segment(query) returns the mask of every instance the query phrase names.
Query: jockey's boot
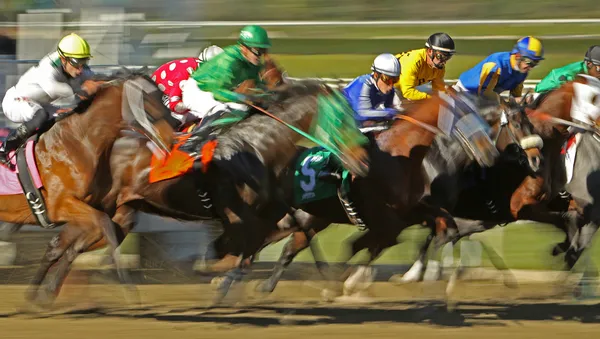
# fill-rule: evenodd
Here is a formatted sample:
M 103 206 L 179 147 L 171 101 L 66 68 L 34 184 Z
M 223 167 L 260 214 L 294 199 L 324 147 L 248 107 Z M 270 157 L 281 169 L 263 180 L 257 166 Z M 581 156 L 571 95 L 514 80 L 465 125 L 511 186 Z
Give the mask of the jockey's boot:
M 0 162 L 5 165 L 12 168 L 13 167 L 10 163 L 10 159 L 8 159 L 8 155 L 13 151 L 17 149 L 25 140 L 31 136 L 31 132 L 24 123 L 15 129 L 11 131 L 7 137 L 2 149 L 0 149 Z
M 201 139 L 199 140 L 204 140 L 208 138 L 209 134 L 214 131 L 214 126 L 212 126 L 212 123 L 220 118 L 223 114 L 228 111 L 219 111 L 203 118 L 200 123 L 199 127 L 194 131 L 194 135 L 196 135 Z

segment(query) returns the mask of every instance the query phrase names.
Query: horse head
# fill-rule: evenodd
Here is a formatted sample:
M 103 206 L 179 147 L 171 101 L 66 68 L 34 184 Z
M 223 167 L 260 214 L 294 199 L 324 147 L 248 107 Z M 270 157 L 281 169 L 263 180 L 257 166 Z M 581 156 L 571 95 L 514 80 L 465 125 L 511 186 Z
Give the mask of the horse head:
M 533 133 L 534 127 L 524 110 L 522 105 L 518 103 L 510 96 L 508 102 L 501 101 L 499 119 L 491 126 L 495 132 L 495 144 L 499 151 L 518 161 L 523 165 L 527 165 L 532 174 L 536 174 L 540 172 L 543 158 L 542 154 L 543 140 L 539 135 Z
M 542 95 L 536 101 L 537 107 L 526 108 L 525 110 L 535 128 L 535 132 L 545 139 L 549 139 L 558 136 L 564 137 L 570 134 L 569 127 L 574 127 L 581 130 L 596 131 L 596 126 L 600 125 L 600 80 L 587 75 L 578 75 L 573 81 L 565 83 L 558 88 Z
M 265 62 L 264 67 L 259 74 L 260 79 L 266 87 L 267 90 L 272 90 L 286 83 L 284 77 L 284 73 L 272 59 L 269 55 L 265 55 Z M 239 85 L 236 89 L 236 92 L 243 94 L 251 94 L 257 90 L 257 83 L 253 80 L 246 80 Z

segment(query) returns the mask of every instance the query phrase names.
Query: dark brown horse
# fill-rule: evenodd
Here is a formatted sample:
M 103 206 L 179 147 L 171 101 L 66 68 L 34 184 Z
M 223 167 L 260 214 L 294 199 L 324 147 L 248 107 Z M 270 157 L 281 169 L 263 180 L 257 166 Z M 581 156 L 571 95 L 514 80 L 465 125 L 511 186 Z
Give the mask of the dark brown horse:
M 107 196 L 109 201 L 117 200 L 117 211 L 114 221 L 123 227 L 123 232 L 127 233 L 133 225 L 132 215 L 136 211 L 142 211 L 185 220 L 200 220 L 214 218 L 222 220 L 227 233 L 234 236 L 240 250 L 236 255 L 247 257 L 255 253 L 266 237 L 258 225 L 266 224 L 274 226 L 283 216 L 280 211 L 289 212 L 289 206 L 281 206 L 276 199 L 275 177 L 296 152 L 296 142 L 303 137 L 270 116 L 256 113 L 217 135 L 213 159 L 205 171 L 193 170 L 182 176 L 149 184 L 148 174 L 152 165 L 152 152 L 145 146 L 146 140 L 122 138 L 113 146 L 110 165 L 113 177 L 113 186 Z M 322 95 L 331 95 L 333 90 L 318 82 L 304 82 L 285 86 L 276 91 L 276 100 L 267 108 L 275 117 L 292 125 L 302 131 L 308 131 L 320 113 L 317 109 L 317 98 Z M 361 146 L 354 142 L 340 154 L 341 159 L 354 174 L 364 175 L 367 168 L 365 153 Z M 61 234 L 69 234 L 74 231 L 65 226 Z M 103 246 L 106 242 L 100 241 L 93 248 Z M 199 149 L 204 145 L 204 141 L 195 146 Z M 265 198 L 260 195 L 263 190 L 267 190 Z M 76 257 L 70 257 L 66 259 L 72 261 Z M 353 123 L 348 128 L 356 128 Z
M 569 197 L 560 193 L 565 190 L 566 178 L 563 156 L 561 150 L 570 133 L 567 128 L 571 126 L 584 129 L 592 128 L 572 119 L 572 105 L 576 95 L 574 87 L 576 83 L 587 84 L 586 78 L 579 78 L 574 82 L 565 84 L 556 90 L 542 95 L 532 108 L 526 110 L 535 132 L 543 138 L 544 144 L 542 151 L 544 158 L 544 164 L 540 173 L 533 176 L 527 168 L 501 163 L 486 171 L 484 179 L 478 179 L 476 184 L 462 190 L 459 197 L 450 197 L 445 191 L 437 193 L 434 198 L 455 216 L 461 218 L 457 220 L 460 236 L 453 240 L 457 241 L 461 237 L 490 229 L 500 223 L 506 223 L 521 219 L 537 221 L 554 225 L 566 233 L 566 240 L 553 249 L 554 255 L 567 251 L 582 225 L 582 215 Z M 430 236 L 421 248 L 419 258 L 408 273 L 403 277 L 403 281 L 413 281 L 422 277 L 426 252 L 432 237 Z M 574 252 L 568 251 L 566 258 L 567 269 L 573 267 L 577 257 Z M 457 182 L 456 177 L 446 181 Z
M 438 99 L 424 102 L 409 109 L 404 120 L 395 123 L 390 129 L 379 134 L 375 139 L 381 149 L 377 155 L 370 153 L 371 163 L 371 172 L 366 178 L 353 181 L 351 185 L 350 196 L 354 208 L 368 229 L 367 233 L 352 245 L 352 256 L 364 248 L 368 248 L 371 254 L 371 260 L 377 257 L 382 250 L 395 244 L 396 235 L 403 229 L 422 220 L 424 214 L 439 222 L 440 217 L 446 215 L 444 211 L 424 205 L 415 210 L 424 192 L 426 180 L 421 169 L 423 159 L 433 141 L 436 134 L 424 127 L 437 125 L 441 103 Z M 271 278 L 260 285 L 260 289 L 267 292 L 272 291 L 283 271 L 297 253 L 308 245 L 312 236 L 332 223 L 349 223 L 347 216 L 336 197 L 294 207 L 301 208 L 304 222 L 304 231 L 294 233 L 294 237 L 288 242 Z M 495 147 L 502 151 L 508 144 L 519 143 L 531 133 L 518 125 L 524 116 L 511 117 L 506 128 L 508 137 L 498 134 L 500 129 L 500 115 L 496 114 L 493 134 L 497 135 Z M 539 160 L 539 150 L 532 146 L 527 155 L 536 164 Z M 446 234 L 446 224 L 438 222 L 433 229 L 440 237 Z M 462 157 L 466 163 L 469 155 L 454 153 L 447 156 Z M 397 192 L 405 195 L 399 200 L 390 200 Z M 291 180 L 288 176 L 287 190 L 293 190 Z M 452 168 L 446 167 L 441 172 L 452 172 Z
M 44 186 L 41 190 L 46 206 L 49 220 L 56 225 L 67 223 L 71 232 L 53 238 L 42 260 L 40 268 L 31 282 L 32 286 L 28 298 L 35 300 L 38 289 L 49 269 L 66 252 L 67 256 L 73 256 L 86 250 L 105 236 L 113 250 L 118 246 L 118 238 L 111 218 L 116 208 L 115 201 L 106 200 L 105 197 L 112 182 L 109 163 L 110 155 L 114 143 L 124 130 L 131 129 L 152 137 L 157 143 L 156 147 L 160 149 L 162 145 L 169 144 L 172 130 L 162 118 L 166 112 L 160 100 L 157 96 L 158 90 L 149 78 L 135 74 L 130 74 L 125 77 L 102 79 L 108 82 L 97 93 L 92 101 L 83 102 L 80 106 L 60 118 L 48 131 L 41 135 L 35 147 L 36 163 Z M 35 224 L 37 223 L 23 195 L 12 195 L 0 197 L 0 220 L 18 224 Z M 134 123 L 137 113 L 122 111 L 123 100 L 137 101 L 144 107 L 136 107 L 151 115 L 154 121 L 153 125 Z M 153 89 L 145 93 L 136 91 L 142 87 Z M 51 281 L 52 289 L 58 290 L 59 286 Z M 148 118 L 142 117 L 141 122 L 149 122 Z M 62 266 L 64 272 L 68 271 L 68 266 Z

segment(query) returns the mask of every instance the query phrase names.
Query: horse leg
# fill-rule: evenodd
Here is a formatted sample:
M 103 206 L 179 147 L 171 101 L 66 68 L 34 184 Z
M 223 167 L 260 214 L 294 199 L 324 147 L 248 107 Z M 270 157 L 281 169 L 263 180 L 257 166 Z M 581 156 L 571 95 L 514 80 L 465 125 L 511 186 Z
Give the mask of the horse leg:
M 370 266 L 372 262 L 376 260 L 384 250 L 397 244 L 396 238 L 400 231 L 390 226 L 373 229 L 371 229 L 353 244 L 353 256 L 361 250 L 367 247 L 369 256 L 366 262 L 356 267 L 353 272 L 344 282 L 344 295 L 350 295 L 365 291 L 373 282 L 376 274 L 376 270 Z M 401 231 L 405 227 L 400 227 Z
M 427 236 L 423 244 L 421 245 L 417 259 L 406 273 L 400 277 L 395 275 L 391 277 L 389 281 L 395 283 L 402 284 L 412 282 L 416 282 L 422 280 L 426 268 L 425 264 L 428 249 L 431 243 L 434 238 L 434 234 L 432 230 Z
M 316 246 L 312 240 L 316 233 L 326 228 L 330 223 L 315 217 L 301 210 L 296 210 L 296 219 L 300 224 L 302 231 L 293 233 L 292 236 L 285 245 L 281 255 L 276 264 L 270 277 L 258 285 L 256 289 L 262 292 L 269 293 L 273 292 L 285 270 L 291 263 L 298 253 L 302 250 L 310 246 L 311 251 L 313 255 L 317 269 L 322 276 L 325 277 L 322 267 L 322 262 L 320 250 Z
M 26 299 L 34 303 L 38 297 L 38 290 L 45 278 L 48 272 L 53 265 L 57 263 L 67 249 L 71 247 L 72 244 L 82 233 L 81 229 L 74 227 L 70 227 L 68 224 L 63 227 L 61 233 L 52 238 L 49 243 L 46 251 L 42 258 L 39 266 L 31 281 L 26 294 Z M 48 303 L 47 299 L 45 303 Z
M 40 285 L 47 273 L 50 267 L 60 258 L 69 247 L 73 246 L 73 254 L 71 254 L 69 259 L 75 260 L 76 256 L 85 251 L 91 246 L 102 239 L 104 230 L 107 224 L 112 226 L 113 224 L 109 216 L 102 212 L 73 197 L 68 197 L 64 199 L 65 206 L 72 207 L 67 210 L 59 211 L 57 219 L 70 219 L 70 226 L 63 228 L 60 235 L 53 241 L 42 261 L 40 268 L 32 281 L 32 287 L 36 287 Z M 67 268 L 63 269 L 60 275 L 56 274 L 55 281 L 51 285 L 55 286 L 61 286 L 65 279 L 72 261 L 68 262 Z
M 579 298 L 594 297 L 597 284 L 593 283 L 598 277 L 598 271 L 594 264 L 589 252 L 589 247 L 599 227 L 595 222 L 590 222 L 582 227 L 576 239 L 574 240 L 573 245 L 566 253 L 568 267 L 572 270 L 577 262 L 580 262 L 581 271 L 583 271 L 583 274 L 574 291 L 575 296 Z
M 23 225 L 21 224 L 16 224 L 5 222 L 0 222 L 0 266 L 5 265 L 11 265 L 13 264 L 17 254 L 17 248 L 15 243 L 11 242 L 12 235 L 18 231 Z
M 532 178 L 528 177 L 523 182 L 515 191 L 511 197 L 510 204 L 511 213 L 515 220 L 529 220 L 551 224 L 566 232 L 566 240 L 553 247 L 552 254 L 555 256 L 566 251 L 570 246 L 577 232 L 578 226 L 578 221 L 575 213 L 571 213 L 553 212 L 543 203 L 537 198 L 542 194 L 544 181 L 543 177 Z

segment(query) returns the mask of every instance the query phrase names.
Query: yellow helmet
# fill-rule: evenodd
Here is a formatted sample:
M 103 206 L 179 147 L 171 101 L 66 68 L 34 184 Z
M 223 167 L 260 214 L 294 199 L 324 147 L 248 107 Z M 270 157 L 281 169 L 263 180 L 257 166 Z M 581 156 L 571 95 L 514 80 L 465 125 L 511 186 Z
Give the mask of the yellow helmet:
M 70 58 L 81 59 L 91 58 L 90 47 L 86 40 L 82 38 L 78 35 L 74 33 L 71 33 L 61 39 L 58 45 L 57 51 L 61 56 Z

